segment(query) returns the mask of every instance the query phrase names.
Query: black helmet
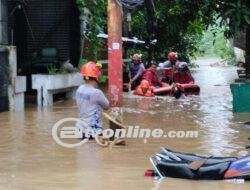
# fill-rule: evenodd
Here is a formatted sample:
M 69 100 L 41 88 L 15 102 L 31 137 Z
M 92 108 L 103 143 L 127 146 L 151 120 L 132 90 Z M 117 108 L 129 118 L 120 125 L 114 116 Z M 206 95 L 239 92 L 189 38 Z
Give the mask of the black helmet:
M 180 62 L 178 66 L 178 71 L 185 72 L 189 70 L 188 68 L 188 64 L 185 62 Z

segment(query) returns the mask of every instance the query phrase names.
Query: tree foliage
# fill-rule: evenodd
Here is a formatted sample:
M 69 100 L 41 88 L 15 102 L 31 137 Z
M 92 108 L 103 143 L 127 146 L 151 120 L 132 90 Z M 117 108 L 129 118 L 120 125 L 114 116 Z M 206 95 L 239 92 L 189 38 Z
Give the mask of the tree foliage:
M 202 8 L 196 3 L 191 3 L 191 1 L 169 1 L 155 0 L 155 13 L 157 26 L 155 32 L 154 36 L 157 40 L 157 43 L 154 47 L 154 56 L 157 60 L 160 57 L 165 57 L 166 52 L 173 51 L 177 51 L 181 59 L 188 61 L 188 58 L 194 54 L 197 49 L 197 45 L 204 29 L 205 29 L 205 20 L 201 11 Z M 146 27 L 147 24 L 144 18 L 147 13 L 144 7 L 141 7 L 139 10 L 134 12 L 132 16 L 132 33 L 142 39 L 150 39 L 152 34 L 147 32 Z
M 186 60 L 197 51 L 198 45 L 204 31 L 211 25 L 218 25 L 225 28 L 224 36 L 229 37 L 250 25 L 250 11 L 249 0 L 180 0 L 154 0 L 155 6 L 155 14 L 154 18 L 156 25 L 154 32 L 148 30 L 147 8 L 144 5 L 132 11 L 132 28 L 131 35 L 148 42 L 154 38 L 158 39 L 156 45 L 152 47 L 154 58 L 165 57 L 165 53 L 169 51 L 177 51 L 182 59 Z M 76 0 L 80 11 L 84 15 L 87 9 L 91 14 L 91 18 L 89 21 L 89 27 L 85 35 L 87 40 L 89 41 L 89 49 L 93 54 L 97 54 L 101 46 L 101 40 L 96 37 L 100 30 L 106 31 L 106 0 L 95 0 L 91 1 L 87 0 Z M 144 46 L 140 48 L 145 52 L 148 52 Z
M 76 0 L 76 3 L 81 13 L 82 25 L 82 39 L 84 39 L 85 52 L 84 53 L 84 58 L 94 60 L 92 59 L 96 60 L 98 59 L 98 55 L 102 47 L 104 42 L 99 38 L 97 36 L 101 31 L 105 30 L 107 24 L 106 23 L 106 4 L 107 4 L 106 0 Z
M 234 52 L 232 47 L 230 43 L 226 38 L 224 35 L 224 31 L 226 31 L 222 28 L 217 27 L 215 28 L 210 27 L 206 32 L 204 32 L 203 36 L 200 42 L 199 43 L 199 51 L 197 52 L 197 56 L 215 57 L 219 57 L 224 60 L 227 61 L 228 64 L 235 64 L 236 62 Z M 215 30 L 217 31 L 214 35 L 213 31 Z
M 227 37 L 231 37 L 240 31 L 246 29 L 247 26 L 250 25 L 250 1 L 248 0 L 206 0 L 208 1 L 207 6 L 211 11 L 212 14 L 217 16 L 213 21 L 214 24 L 218 19 L 219 18 L 221 19 L 219 25 L 222 26 L 226 26 L 225 35 Z
M 250 23 L 250 0 L 195 0 L 191 1 L 187 0 L 155 0 L 156 16 L 157 28 L 155 36 L 157 38 L 158 42 L 155 47 L 155 57 L 162 57 L 164 52 L 173 51 L 178 51 L 182 58 L 187 59 L 197 51 L 198 43 L 200 41 L 203 31 L 207 30 L 209 26 L 214 25 L 221 28 L 224 28 L 224 35 L 227 37 L 231 37 L 238 32 L 245 29 Z M 150 34 L 145 30 L 146 26 L 145 20 L 144 18 L 146 13 L 144 7 L 142 7 L 136 12 L 134 12 L 133 19 L 133 32 L 141 38 L 149 38 Z

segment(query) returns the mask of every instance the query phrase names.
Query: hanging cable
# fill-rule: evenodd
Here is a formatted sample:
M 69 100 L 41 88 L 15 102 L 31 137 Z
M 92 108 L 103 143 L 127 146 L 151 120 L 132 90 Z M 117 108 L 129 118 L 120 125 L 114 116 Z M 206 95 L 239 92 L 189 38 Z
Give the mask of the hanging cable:
M 24 13 L 28 26 L 31 33 L 31 35 L 34 43 L 36 41 L 35 38 L 31 25 L 28 18 L 27 13 L 25 9 L 26 8 L 22 6 L 22 9 Z M 23 1 L 23 3 L 26 3 L 24 0 Z
M 19 4 L 13 8 L 8 16 L 9 19 L 13 14 L 14 14 L 16 10 L 20 10 L 22 8 L 20 4 Z

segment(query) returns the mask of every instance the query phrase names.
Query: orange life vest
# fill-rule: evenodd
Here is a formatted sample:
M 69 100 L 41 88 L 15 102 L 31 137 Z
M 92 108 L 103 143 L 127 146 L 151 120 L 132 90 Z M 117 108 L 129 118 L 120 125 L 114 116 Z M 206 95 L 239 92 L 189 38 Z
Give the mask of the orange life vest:
M 150 83 L 146 80 L 142 80 L 139 86 L 137 87 L 136 88 L 134 92 L 134 94 L 141 96 L 149 97 L 153 97 L 154 95 L 152 88 L 150 85 Z

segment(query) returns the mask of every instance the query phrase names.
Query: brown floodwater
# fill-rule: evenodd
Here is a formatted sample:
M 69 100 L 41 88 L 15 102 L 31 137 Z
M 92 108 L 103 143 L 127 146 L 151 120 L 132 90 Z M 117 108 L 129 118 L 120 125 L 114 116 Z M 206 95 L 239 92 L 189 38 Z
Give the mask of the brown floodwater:
M 214 63 L 214 59 L 198 61 L 203 64 L 194 71 L 194 76 L 201 89 L 201 96 L 192 96 L 178 100 L 171 97 L 167 97 L 156 99 L 142 98 L 125 94 L 124 105 L 124 124 L 129 125 L 137 125 L 143 128 L 160 128 L 166 131 L 171 130 L 197 130 L 199 134 L 198 138 L 187 138 L 183 139 L 171 138 L 128 139 L 125 147 L 115 147 L 111 149 L 101 147 L 94 142 L 89 142 L 77 148 L 69 149 L 56 144 L 51 135 L 51 130 L 54 123 L 66 117 L 77 117 L 77 111 L 76 106 L 73 100 L 55 103 L 52 108 L 38 108 L 34 105 L 28 105 L 24 112 L 13 113 L 9 112 L 0 113 L 0 189 L 23 189 L 27 190 L 46 189 L 60 190 L 65 189 L 108 189 L 112 190 L 119 189 L 146 189 L 150 190 L 171 189 L 180 189 L 191 190 L 195 189 L 232 190 L 238 189 L 243 190 L 250 189 L 250 183 L 236 184 L 223 181 L 196 181 L 167 178 L 161 181 L 148 177 L 144 177 L 145 170 L 151 168 L 149 157 L 156 152 L 163 146 L 174 150 L 221 156 L 244 156 L 247 152 L 244 148 L 250 135 L 250 129 L 244 128 L 244 122 L 250 121 L 250 114 L 232 114 L 232 98 L 229 85 L 236 77 L 236 67 L 210 67 L 209 63 Z M 108 122 L 104 120 L 104 127 Z

